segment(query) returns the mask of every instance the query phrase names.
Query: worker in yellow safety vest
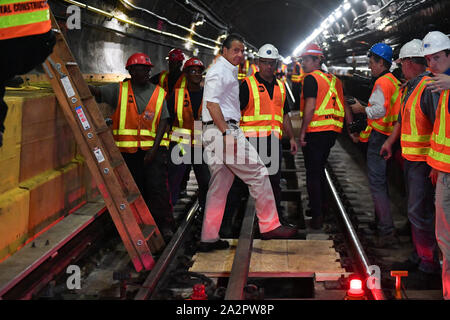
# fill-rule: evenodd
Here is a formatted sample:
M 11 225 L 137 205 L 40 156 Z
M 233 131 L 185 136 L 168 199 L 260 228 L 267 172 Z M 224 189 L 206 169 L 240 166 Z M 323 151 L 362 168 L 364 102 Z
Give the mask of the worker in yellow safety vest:
M 366 113 L 368 120 L 368 126 L 358 137 L 356 133 L 352 135 L 354 142 L 368 142 L 367 155 L 367 165 L 369 184 L 375 208 L 378 236 L 372 245 L 375 247 L 389 247 L 393 245 L 397 245 L 399 241 L 395 231 L 390 205 L 390 201 L 388 193 L 386 172 L 387 162 L 380 154 L 381 147 L 391 134 L 397 119 L 400 108 L 400 82 L 389 70 L 392 64 L 392 48 L 384 43 L 378 43 L 373 45 L 369 51 L 369 68 L 371 69 L 372 75 L 376 80 L 367 107 L 362 106 L 360 102 L 356 100 L 356 103 L 350 106 L 354 113 Z
M 185 59 L 185 56 L 181 49 L 175 48 L 170 51 L 169 52 L 167 57 L 169 70 L 165 70 L 155 75 L 150 78 L 150 82 L 156 85 L 157 84 L 165 89 L 169 97 L 175 88 L 185 88 L 186 84 L 186 77 L 183 75 L 182 70 L 183 63 Z
M 442 254 L 442 286 L 444 299 L 450 300 L 450 193 L 450 114 L 449 110 L 450 88 L 450 41 L 448 36 L 438 31 L 434 31 L 427 34 L 422 41 L 423 47 L 424 55 L 431 70 L 434 74 L 433 81 L 428 84 L 431 89 L 440 93 L 440 97 L 436 114 L 436 118 L 430 140 L 430 150 L 427 158 L 427 162 L 432 168 L 431 177 L 436 185 L 435 197 L 436 217 L 436 232 L 437 242 Z
M 30 0 L 26 2 L 22 0 L 7 0 L 5 1 L 0 1 L 0 49 L 0 91 L 0 148 L 3 144 L 3 136 L 5 132 L 5 128 L 4 124 L 7 114 L 8 108 L 4 100 L 5 88 L 7 82 L 17 75 L 25 74 L 44 61 L 51 54 L 55 41 L 55 36 L 51 30 L 50 9 L 47 1 Z
M 295 100 L 295 101 L 293 105 L 293 110 L 297 110 L 297 111 L 301 109 L 300 102 L 301 104 L 301 99 L 302 85 L 305 74 L 305 73 L 300 62 L 298 61 L 294 61 L 293 64 L 293 70 L 286 75 L 290 76 L 292 87 L 292 93 Z M 301 56 L 300 59 L 298 60 L 301 60 Z
M 259 49 L 258 56 L 259 73 L 246 77 L 240 86 L 239 96 L 241 111 L 240 127 L 246 137 L 254 146 L 269 171 L 269 177 L 279 217 L 283 223 L 281 200 L 281 189 L 280 185 L 281 173 L 280 169 L 282 149 L 281 142 L 282 136 L 285 132 L 289 140 L 291 154 L 297 154 L 297 147 L 289 114 L 290 111 L 285 84 L 276 78 L 274 73 L 277 69 L 279 57 L 277 48 L 271 44 L 265 44 Z M 248 186 L 236 176 L 227 198 L 227 203 L 221 230 L 221 237 L 231 237 L 239 228 L 239 224 L 233 231 L 233 219 L 238 208 L 242 197 L 248 195 Z
M 186 61 L 183 68 L 183 72 L 187 80 L 186 88 L 177 88 L 171 97 L 167 99 L 169 112 L 173 120 L 170 137 L 171 141 L 169 152 L 170 152 L 169 173 L 169 185 L 172 202 L 175 206 L 179 197 L 181 185 L 186 172 L 190 172 L 191 167 L 193 168 L 199 189 L 198 197 L 200 210 L 204 210 L 210 175 L 208 165 L 203 161 L 202 144 L 201 140 L 202 128 L 200 119 L 202 108 L 203 87 L 201 85 L 203 74 L 205 67 L 202 61 L 195 57 Z
M 388 160 L 392 154 L 392 145 L 400 138 L 402 155 L 405 160 L 403 166 L 408 198 L 407 210 L 415 249 L 407 261 L 395 264 L 391 269 L 396 270 L 410 269 L 406 283 L 407 287 L 411 289 L 439 289 L 441 284 L 437 242 L 435 236 L 435 223 L 434 188 L 430 176 L 431 167 L 427 163 L 427 158 L 430 148 L 430 139 L 433 129 L 439 97 L 439 93 L 432 93 L 431 89 L 426 87 L 426 83 L 431 81 L 430 73 L 426 71 L 426 61 L 423 56 L 422 41 L 415 39 L 402 46 L 397 64 L 401 64 L 403 74 L 408 81 L 401 94 L 401 105 L 398 120 L 394 126 L 392 133 L 383 145 L 380 151 L 380 155 L 387 154 L 383 157 Z
M 335 76 L 321 69 L 324 59 L 323 50 L 316 44 L 308 44 L 302 54 L 302 67 L 305 73 L 303 82 L 302 95 L 304 109 L 302 125 L 300 131 L 300 143 L 302 147 L 306 172 L 306 181 L 309 200 L 310 214 L 312 218 L 310 226 L 313 229 L 323 229 L 323 216 L 326 209 L 323 198 L 326 193 L 326 184 L 324 168 L 331 149 L 335 142 L 338 134 L 342 131 L 345 116 L 347 123 L 351 123 L 350 112 L 345 112 L 346 106 L 341 81 Z
M 128 58 L 126 68 L 132 77 L 119 83 L 108 84 L 99 87 L 89 86 L 97 101 L 106 103 L 114 109 L 112 117 L 112 131 L 115 142 L 120 151 L 156 222 L 165 240 L 169 240 L 175 230 L 175 223 L 172 212 L 172 205 L 170 199 L 170 193 L 168 189 L 168 155 L 169 139 L 167 133 L 170 117 L 166 102 L 166 92 L 161 86 L 152 84 L 149 80 L 152 64 L 149 57 L 143 53 L 135 53 Z

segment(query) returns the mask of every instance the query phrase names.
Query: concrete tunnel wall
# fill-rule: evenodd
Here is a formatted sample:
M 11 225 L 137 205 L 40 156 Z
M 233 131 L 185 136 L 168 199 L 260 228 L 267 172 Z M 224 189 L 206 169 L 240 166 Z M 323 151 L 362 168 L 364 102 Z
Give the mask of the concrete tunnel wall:
M 183 41 L 161 35 L 119 22 L 115 19 L 111 19 L 89 11 L 82 9 L 80 13 L 81 19 L 81 29 L 69 30 L 66 26 L 67 8 L 68 4 L 62 1 L 49 1 L 50 5 L 55 16 L 64 30 L 65 35 L 71 49 L 83 73 L 110 73 L 127 74 L 125 64 L 129 56 L 137 51 L 147 53 L 154 65 L 151 74 L 155 74 L 168 68 L 166 58 L 168 52 L 173 48 L 178 47 L 189 57 L 193 56 L 192 51 L 185 50 Z M 119 7 L 116 1 L 83 0 L 83 3 L 108 12 L 117 12 Z M 207 66 L 214 58 L 213 50 L 202 47 L 197 47 L 199 51 L 198 56 Z M 140 19 L 126 16 L 127 18 L 145 25 L 155 28 L 154 22 L 147 15 Z M 186 31 L 178 28 L 169 31 L 185 37 Z M 124 9 L 123 14 L 129 13 Z

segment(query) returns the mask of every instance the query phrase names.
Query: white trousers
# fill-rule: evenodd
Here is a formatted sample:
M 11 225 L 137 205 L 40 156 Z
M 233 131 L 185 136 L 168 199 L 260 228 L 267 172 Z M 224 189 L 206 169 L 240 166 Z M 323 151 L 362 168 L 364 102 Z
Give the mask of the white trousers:
M 267 169 L 261 160 L 256 150 L 245 137 L 241 129 L 236 125 L 230 124 L 229 126 L 232 131 L 232 135 L 236 138 L 237 148 L 229 150 L 222 145 L 224 140 L 222 134 L 215 125 L 208 125 L 203 127 L 203 144 L 205 148 L 204 159 L 209 167 L 211 175 L 206 201 L 201 238 L 201 242 L 216 242 L 219 238 L 219 232 L 222 221 L 228 193 L 236 175 L 248 185 L 250 194 L 255 200 L 255 207 L 261 233 L 268 232 L 280 226 L 276 205 Z

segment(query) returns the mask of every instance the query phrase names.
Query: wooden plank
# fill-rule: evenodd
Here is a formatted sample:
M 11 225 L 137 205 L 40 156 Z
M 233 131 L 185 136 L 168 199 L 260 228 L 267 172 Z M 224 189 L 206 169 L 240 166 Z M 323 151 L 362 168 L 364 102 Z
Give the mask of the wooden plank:
M 252 257 L 250 265 L 249 277 L 271 277 L 310 276 L 311 273 L 315 273 L 320 279 L 339 278 L 341 274 L 345 274 L 345 270 L 340 265 L 338 261 L 340 259 L 339 255 L 332 247 L 334 242 L 330 240 L 265 240 L 255 239 L 253 245 Z M 225 277 L 229 276 L 237 242 L 237 239 L 229 239 L 230 248 L 223 250 L 217 250 L 205 253 L 198 253 L 193 257 L 194 263 L 189 270 L 193 272 L 198 272 L 213 277 Z

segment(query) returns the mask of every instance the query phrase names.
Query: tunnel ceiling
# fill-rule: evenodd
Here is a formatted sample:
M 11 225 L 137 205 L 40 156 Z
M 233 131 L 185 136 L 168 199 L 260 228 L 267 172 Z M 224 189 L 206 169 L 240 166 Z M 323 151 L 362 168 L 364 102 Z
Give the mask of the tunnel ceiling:
M 333 10 L 337 8 L 342 1 L 338 0 L 283 0 L 279 1 L 261 0 L 230 0 L 226 1 L 220 0 L 208 0 L 198 1 L 197 2 L 210 8 L 227 23 L 230 25 L 231 29 L 236 31 L 242 35 L 247 41 L 258 48 L 266 43 L 272 43 L 277 47 L 282 55 L 286 56 L 292 53 L 296 46 L 314 30 Z
M 195 29 L 201 34 L 214 39 L 225 30 L 229 33 L 235 32 L 243 36 L 250 48 L 255 50 L 266 43 L 273 43 L 284 57 L 291 55 L 295 48 L 317 28 L 339 7 L 339 11 L 343 12 L 342 16 L 327 26 L 327 33 L 320 34 L 314 41 L 320 44 L 331 59 L 340 59 L 351 52 L 357 54 L 366 53 L 371 43 L 384 41 L 397 47 L 402 41 L 423 37 L 430 29 L 438 29 L 448 33 L 450 24 L 447 16 L 450 0 L 346 0 L 348 8 L 344 11 L 344 0 L 177 0 L 127 0 L 139 6 L 144 7 L 184 26 L 190 26 L 200 13 L 207 23 Z

